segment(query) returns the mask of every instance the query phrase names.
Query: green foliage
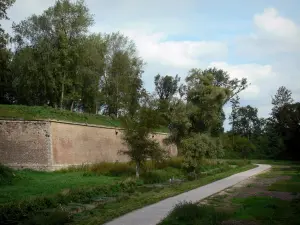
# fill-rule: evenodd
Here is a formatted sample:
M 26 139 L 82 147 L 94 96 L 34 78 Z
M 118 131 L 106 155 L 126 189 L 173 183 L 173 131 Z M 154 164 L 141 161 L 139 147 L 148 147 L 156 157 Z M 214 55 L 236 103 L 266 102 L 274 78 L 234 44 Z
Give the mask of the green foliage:
M 142 173 L 141 177 L 143 180 L 145 184 L 149 184 L 162 183 L 166 182 L 170 179 L 174 177 L 178 178 L 178 174 L 180 176 L 182 176 L 182 173 L 181 173 L 176 170 L 172 169 L 168 168 L 170 169 L 158 170 L 154 170 L 143 173 Z
M 238 153 L 239 153 L 242 158 L 246 158 L 250 156 L 251 154 L 255 152 L 256 148 L 251 141 L 250 141 L 246 138 L 245 137 L 235 136 L 233 147 L 233 150 Z
M 140 184 L 135 180 L 124 180 L 124 181 L 108 185 L 94 186 L 95 187 L 85 188 L 69 189 L 68 192 L 62 193 L 64 192 L 58 194 L 35 198 L 31 198 L 24 200 L 2 204 L 0 206 L 0 221 L 4 224 L 9 224 L 14 223 L 32 218 L 32 215 L 38 212 L 40 212 L 46 209 L 57 208 L 58 206 L 72 202 L 88 202 L 92 201 L 92 198 L 96 196 L 117 196 L 124 193 L 132 193 Z
M 1 164 L 0 165 L 0 186 L 3 185 L 12 184 L 12 182 L 16 175 L 15 175 L 13 170 Z
M 184 161 L 183 157 L 173 157 L 169 159 L 165 159 L 161 161 L 155 163 L 155 168 L 160 169 L 164 169 L 168 167 L 174 168 L 177 169 L 182 169 L 183 165 L 183 161 Z
M 108 203 L 103 207 L 98 207 L 91 212 L 84 212 L 77 216 L 76 217 L 75 223 L 82 224 L 102 224 L 115 218 L 123 215 L 132 211 L 143 207 L 160 201 L 169 197 L 171 197 L 207 184 L 226 177 L 238 172 L 241 172 L 256 167 L 253 165 L 249 165 L 242 167 L 234 168 L 222 173 L 218 173 L 211 176 L 204 177 L 193 181 L 180 183 L 175 185 L 165 186 L 163 188 L 159 187 L 150 190 L 146 189 L 147 191 L 137 194 L 132 194 L 115 202 Z
M 109 117 L 98 115 L 71 112 L 66 110 L 58 110 L 51 107 L 43 106 L 36 106 L 32 107 L 19 105 L 0 105 L 0 117 L 5 118 L 18 118 L 27 120 L 44 119 L 50 119 L 66 121 L 83 123 L 99 125 L 120 127 L 120 121 Z
M 244 220 L 255 220 L 259 222 L 263 222 L 263 224 L 286 224 L 287 219 L 289 224 L 294 225 L 299 224 L 300 221 L 298 215 L 300 207 L 299 200 L 300 199 L 296 199 L 291 202 L 278 199 L 279 198 L 265 197 L 251 197 L 243 199 L 233 199 L 233 203 L 240 204 L 241 208 L 235 213 L 234 218 Z
M 92 172 L 90 173 L 99 175 L 116 176 L 122 176 L 126 175 L 128 176 L 133 175 L 135 170 L 133 166 L 127 163 L 123 163 L 117 162 L 115 163 L 103 162 L 101 163 L 93 164 L 86 169 L 87 172 Z
M 34 215 L 28 220 L 24 222 L 24 225 L 63 225 L 72 222 L 71 216 L 70 216 L 68 212 L 60 211 L 55 211 L 53 212 Z
M 151 134 L 158 125 L 159 117 L 156 111 L 149 107 L 141 107 L 134 117 L 130 117 L 128 116 L 124 117 L 122 121 L 124 126 L 123 139 L 128 148 L 127 150 L 121 150 L 121 153 L 129 156 L 132 161 L 136 163 L 136 176 L 139 177 L 140 169 L 148 158 L 158 161 L 164 157 L 165 153 L 157 141 L 156 141 L 151 138 Z
M 178 204 L 177 204 L 174 208 L 169 214 L 163 221 L 158 224 L 161 225 L 205 225 L 209 224 L 214 225 L 220 225 L 222 221 L 230 217 L 227 213 L 217 211 L 214 207 L 208 206 L 199 206 L 199 205 L 187 202 L 182 202 Z
M 218 139 L 214 139 L 209 136 L 205 134 L 196 134 L 189 138 L 184 139 L 182 143 L 182 148 L 184 155 L 184 164 L 186 168 L 195 169 L 198 165 L 200 160 L 206 158 L 215 158 L 218 156 L 223 154 L 223 151 L 221 143 Z

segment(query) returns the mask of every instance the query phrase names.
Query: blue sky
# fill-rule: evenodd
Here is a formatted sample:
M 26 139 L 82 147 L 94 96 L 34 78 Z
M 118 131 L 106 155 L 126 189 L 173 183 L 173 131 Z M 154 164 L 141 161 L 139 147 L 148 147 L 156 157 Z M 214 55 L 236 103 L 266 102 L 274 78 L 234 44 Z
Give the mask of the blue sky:
M 234 0 L 180 0 L 176 1 L 166 0 L 85 0 L 95 18 L 95 24 L 91 28 L 91 32 L 106 32 L 119 31 L 127 35 L 135 41 L 140 55 L 147 63 L 143 77 L 145 86 L 149 91 L 153 91 L 154 86 L 153 82 L 154 76 L 158 73 L 165 75 L 180 75 L 183 80 L 190 68 L 205 68 L 213 66 L 226 70 L 234 77 L 247 77 L 252 85 L 240 95 L 243 105 L 250 104 L 258 108 L 260 116 L 267 116 L 271 108 L 271 97 L 276 91 L 279 86 L 284 85 L 293 91 L 295 100 L 300 101 L 300 7 L 299 0 L 254 0 L 250 1 Z M 18 22 L 34 13 L 39 14 L 48 7 L 54 4 L 55 0 L 17 0 L 15 5 L 9 11 L 10 21 L 4 21 L 4 28 L 9 29 L 12 21 Z M 225 111 L 230 114 L 230 106 L 225 106 Z

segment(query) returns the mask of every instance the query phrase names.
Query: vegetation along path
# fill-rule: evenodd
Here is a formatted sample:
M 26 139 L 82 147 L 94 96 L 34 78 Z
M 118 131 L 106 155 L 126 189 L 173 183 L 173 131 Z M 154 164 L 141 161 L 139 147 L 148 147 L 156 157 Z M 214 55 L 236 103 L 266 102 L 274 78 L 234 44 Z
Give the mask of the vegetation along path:
M 271 168 L 271 165 L 265 165 L 259 164 L 256 168 L 243 172 L 239 173 L 223 179 L 198 188 L 176 196 L 169 198 L 157 203 L 140 209 L 127 214 L 114 220 L 110 222 L 106 223 L 106 225 L 154 225 L 158 223 L 167 216 L 167 215 L 173 208 L 177 203 L 185 201 L 192 202 L 197 202 L 212 195 L 221 191 L 255 175 L 256 175 Z

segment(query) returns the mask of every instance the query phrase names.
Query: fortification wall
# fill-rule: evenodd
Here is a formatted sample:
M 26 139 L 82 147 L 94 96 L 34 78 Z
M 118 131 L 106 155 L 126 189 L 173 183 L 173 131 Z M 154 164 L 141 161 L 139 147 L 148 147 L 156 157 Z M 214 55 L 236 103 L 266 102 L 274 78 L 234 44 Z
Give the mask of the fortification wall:
M 54 170 L 74 165 L 87 164 L 106 161 L 109 162 L 123 162 L 130 161 L 128 157 L 120 153 L 120 150 L 127 149 L 122 140 L 122 129 L 118 129 L 107 127 L 57 121 L 24 121 L 0 120 L 0 163 L 17 168 L 30 168 L 42 170 Z M 167 146 L 163 145 L 163 140 L 168 134 L 156 133 L 152 137 L 168 150 L 171 156 L 177 156 L 177 149 L 175 145 Z

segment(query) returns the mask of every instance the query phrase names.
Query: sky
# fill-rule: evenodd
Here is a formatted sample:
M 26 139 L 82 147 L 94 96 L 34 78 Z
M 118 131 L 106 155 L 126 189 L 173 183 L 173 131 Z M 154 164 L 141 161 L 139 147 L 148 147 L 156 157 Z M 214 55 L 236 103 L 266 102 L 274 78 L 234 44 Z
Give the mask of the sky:
M 90 32 L 110 32 L 119 31 L 134 40 L 139 54 L 146 61 L 145 72 L 143 76 L 144 85 L 149 92 L 154 91 L 154 76 L 159 73 L 163 75 L 179 75 L 183 81 L 189 70 L 193 68 L 205 69 L 211 67 L 225 70 L 234 78 L 246 77 L 251 85 L 244 91 L 240 95 L 242 106 L 250 105 L 258 108 L 260 117 L 267 117 L 272 107 L 271 98 L 280 86 L 285 86 L 293 92 L 293 97 L 296 101 L 300 101 L 300 7 L 299 0 L 254 0 L 250 1 L 240 0 L 112 0 L 85 0 L 87 5 L 94 16 L 94 25 L 90 28 Z M 9 21 L 1 21 L 6 31 L 11 31 L 11 23 L 23 20 L 33 14 L 40 14 L 46 9 L 54 4 L 56 0 L 16 0 L 14 6 L 8 10 Z M 228 117 L 230 111 L 230 105 L 226 105 L 224 109 Z M 229 128 L 228 119 L 225 123 L 225 129 Z

